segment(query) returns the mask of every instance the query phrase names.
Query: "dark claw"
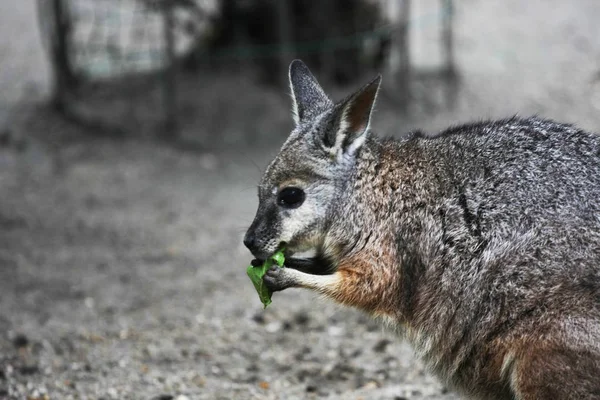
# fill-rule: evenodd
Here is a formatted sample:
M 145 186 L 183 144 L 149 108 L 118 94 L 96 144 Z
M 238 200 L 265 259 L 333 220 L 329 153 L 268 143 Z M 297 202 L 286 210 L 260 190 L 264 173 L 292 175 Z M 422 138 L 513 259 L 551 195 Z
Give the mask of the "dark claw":
M 290 280 L 284 269 L 277 266 L 271 266 L 264 275 L 263 280 L 267 287 L 273 292 L 281 291 L 287 288 L 294 286 L 294 282 Z
M 253 259 L 251 262 L 251 264 L 253 267 L 257 267 L 262 265 L 264 262 L 264 260 L 257 259 Z
M 286 267 L 298 270 L 307 273 L 315 275 L 324 275 L 332 273 L 332 267 L 327 261 L 320 257 L 314 258 L 290 258 L 286 259 L 285 264 Z
M 314 259 L 288 258 L 285 262 L 284 266 L 290 268 L 298 270 L 307 273 L 314 273 L 314 271 L 318 269 L 316 263 L 315 265 Z

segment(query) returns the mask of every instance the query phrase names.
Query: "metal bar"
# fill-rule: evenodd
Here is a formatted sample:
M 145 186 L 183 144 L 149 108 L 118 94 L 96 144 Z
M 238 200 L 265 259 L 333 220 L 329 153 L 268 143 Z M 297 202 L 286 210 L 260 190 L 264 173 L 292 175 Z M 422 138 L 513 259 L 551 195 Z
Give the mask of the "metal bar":
M 442 50 L 442 57 L 444 62 L 442 74 L 445 84 L 445 98 L 446 106 L 450 109 L 454 109 L 456 105 L 458 96 L 458 78 L 456 69 L 454 49 L 454 33 L 453 29 L 454 21 L 454 11 L 453 0 L 441 0 L 442 12 L 443 13 L 441 34 Z
M 164 131 L 160 133 L 161 138 L 169 140 L 176 140 L 179 133 L 178 119 L 177 94 L 177 79 L 174 32 L 175 22 L 174 18 L 173 7 L 166 1 L 163 6 L 164 30 L 164 45 L 165 63 L 162 83 L 164 108 L 165 116 Z
M 53 102 L 55 106 L 58 110 L 64 110 L 67 104 L 68 93 L 75 83 L 75 78 L 71 66 L 69 58 L 69 38 L 71 26 L 62 0 L 52 0 L 52 12 L 54 20 L 54 26 L 50 55 L 52 59 L 54 77 Z
M 443 16 L 442 21 L 441 40 L 443 45 L 442 48 L 442 57 L 444 61 L 444 66 L 446 74 L 453 74 L 455 69 L 454 42 L 453 21 L 454 13 L 453 0 L 442 0 L 442 8 Z
M 295 56 L 292 41 L 292 21 L 289 2 L 288 0 L 275 0 L 277 4 L 277 21 L 279 41 L 279 61 L 281 73 L 280 74 L 283 80 L 283 87 L 287 86 L 288 65 Z
M 390 56 L 393 67 L 393 77 L 399 96 L 398 96 L 401 108 L 406 112 L 411 98 L 410 83 L 411 68 L 410 59 L 410 20 L 411 0 L 402 0 L 399 7 L 396 8 L 397 16 L 397 25 L 392 34 L 392 48 Z

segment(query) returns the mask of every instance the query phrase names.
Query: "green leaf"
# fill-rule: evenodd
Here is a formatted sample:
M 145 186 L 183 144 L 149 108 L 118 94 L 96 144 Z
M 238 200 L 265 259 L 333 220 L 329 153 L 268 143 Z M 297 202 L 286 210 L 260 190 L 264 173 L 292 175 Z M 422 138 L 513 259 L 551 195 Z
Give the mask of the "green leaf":
M 282 268 L 285 260 L 283 247 L 264 261 L 264 263 L 260 266 L 255 267 L 251 265 L 247 268 L 247 274 L 252 282 L 258 294 L 261 301 L 265 308 L 272 302 L 271 297 L 272 293 L 264 283 L 263 277 L 269 268 L 273 265 L 277 265 Z

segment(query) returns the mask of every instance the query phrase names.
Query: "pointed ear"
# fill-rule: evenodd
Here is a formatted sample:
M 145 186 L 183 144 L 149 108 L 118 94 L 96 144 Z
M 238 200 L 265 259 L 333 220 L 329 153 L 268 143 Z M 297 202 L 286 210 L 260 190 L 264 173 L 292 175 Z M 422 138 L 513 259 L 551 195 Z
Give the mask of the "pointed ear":
M 306 65 L 301 60 L 295 60 L 290 64 L 289 73 L 289 78 L 293 102 L 292 107 L 293 118 L 296 124 L 310 116 L 323 111 L 333 104 L 321 87 Z
M 353 94 L 342 102 L 336 116 L 337 120 L 333 128 L 327 132 L 324 138 L 324 143 L 331 151 L 337 155 L 348 154 L 354 154 L 363 144 L 368 134 L 371 117 L 381 81 L 381 75 L 378 75 L 375 79 Z

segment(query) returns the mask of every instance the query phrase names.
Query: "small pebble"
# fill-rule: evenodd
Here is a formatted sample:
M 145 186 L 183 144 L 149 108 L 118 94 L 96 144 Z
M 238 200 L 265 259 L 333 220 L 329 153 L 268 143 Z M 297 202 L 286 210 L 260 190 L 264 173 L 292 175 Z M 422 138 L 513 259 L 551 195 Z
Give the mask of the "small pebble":
M 386 339 L 382 339 L 378 341 L 373 348 L 374 351 L 380 353 L 381 353 L 385 352 L 389 344 L 391 343 L 390 340 Z
M 37 365 L 24 365 L 19 368 L 19 373 L 23 375 L 31 375 L 35 374 L 39 372 L 39 369 Z
M 94 308 L 95 304 L 95 300 L 93 298 L 89 297 L 86 297 L 84 301 L 85 306 L 90 309 Z
M 278 321 L 274 321 L 274 322 L 269 323 L 265 326 L 265 330 L 270 333 L 274 333 L 282 329 L 282 323 Z
M 344 328 L 339 326 L 331 326 L 327 328 L 327 331 L 330 336 L 340 336 L 344 334 Z
M 266 322 L 264 314 L 261 312 L 253 315 L 252 320 L 258 324 L 259 324 L 263 325 Z
M 118 393 L 116 389 L 114 388 L 109 388 L 107 391 L 107 395 L 111 398 L 115 399 L 118 398 Z
M 314 385 L 307 385 L 306 388 L 306 392 L 312 393 L 317 392 L 318 388 Z
M 28 346 L 29 345 L 29 341 L 27 337 L 23 334 L 17 334 L 13 339 L 13 345 L 17 348 L 23 348 Z
M 310 320 L 310 319 L 309 315 L 305 312 L 301 312 L 303 311 L 296 313 L 296 315 L 294 317 L 294 322 L 299 325 L 307 325 Z
M 370 381 L 363 385 L 361 389 L 365 389 L 369 390 L 378 388 L 380 385 L 375 381 Z

